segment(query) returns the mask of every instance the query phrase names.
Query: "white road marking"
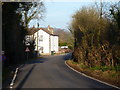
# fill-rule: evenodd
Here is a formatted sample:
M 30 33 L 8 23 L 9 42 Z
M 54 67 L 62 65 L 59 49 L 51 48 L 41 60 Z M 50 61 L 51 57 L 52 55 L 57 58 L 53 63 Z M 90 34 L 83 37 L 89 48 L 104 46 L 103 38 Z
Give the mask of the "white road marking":
M 13 78 L 11 83 L 10 84 L 10 88 L 13 88 L 14 82 L 16 78 L 18 70 L 18 69 L 17 67 Z

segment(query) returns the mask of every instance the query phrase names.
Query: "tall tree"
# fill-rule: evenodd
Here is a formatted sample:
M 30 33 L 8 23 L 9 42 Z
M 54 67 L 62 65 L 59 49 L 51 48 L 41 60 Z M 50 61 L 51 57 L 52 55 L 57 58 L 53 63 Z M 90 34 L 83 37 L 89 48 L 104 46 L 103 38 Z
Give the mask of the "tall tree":
M 23 41 L 25 34 L 25 30 L 22 30 L 25 28 L 21 26 L 20 23 L 21 15 L 14 12 L 19 8 L 19 3 L 12 2 L 8 3 L 10 2 L 4 2 L 2 6 L 2 39 L 3 49 L 5 52 L 5 54 L 7 58 L 7 60 L 3 61 L 8 64 L 6 65 L 16 64 L 20 63 L 23 59 L 24 61 L 24 46 Z
M 110 14 L 112 15 L 113 19 L 114 23 L 115 21 L 117 25 L 120 30 L 120 0 L 119 2 L 114 4 L 115 5 L 111 5 Z
M 23 2 L 25 3 L 20 3 L 19 7 L 20 6 L 20 8 L 18 10 L 18 12 L 22 14 L 22 20 L 21 20 L 23 24 L 27 29 L 28 27 L 28 25 L 31 20 L 35 19 L 39 19 L 39 20 L 43 18 L 45 10 L 44 4 L 41 0 L 37 2 L 25 2 L 27 3 Z
M 40 2 L 42 4 L 38 4 L 37 2 L 3 2 L 2 9 L 2 26 L 3 30 L 2 35 L 3 49 L 5 52 L 6 57 L 7 55 L 7 60 L 3 62 L 7 63 L 7 65 L 11 65 L 14 64 L 12 65 L 18 64 L 25 60 L 25 54 L 24 49 L 25 51 L 25 46 L 23 42 L 26 34 L 27 33 L 28 23 L 33 19 L 37 19 L 39 15 L 41 20 L 42 17 L 40 16 L 44 15 L 41 13 L 45 10 L 41 9 L 43 5 L 43 4 L 44 3 Z

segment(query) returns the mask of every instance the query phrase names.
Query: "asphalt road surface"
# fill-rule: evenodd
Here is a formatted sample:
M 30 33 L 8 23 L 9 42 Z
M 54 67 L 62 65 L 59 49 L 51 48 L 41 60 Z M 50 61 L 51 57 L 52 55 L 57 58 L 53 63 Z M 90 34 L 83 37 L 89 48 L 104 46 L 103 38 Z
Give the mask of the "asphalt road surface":
M 112 87 L 99 82 L 86 77 L 77 73 L 69 68 L 65 65 L 65 60 L 69 59 L 71 55 L 72 54 L 65 54 L 67 55 L 51 56 L 46 56 L 40 59 L 35 60 L 31 61 L 22 67 L 21 68 L 19 71 L 18 75 L 15 82 L 14 88 L 92 88 L 92 89 L 93 90 L 93 88 L 108 88 L 112 88 Z

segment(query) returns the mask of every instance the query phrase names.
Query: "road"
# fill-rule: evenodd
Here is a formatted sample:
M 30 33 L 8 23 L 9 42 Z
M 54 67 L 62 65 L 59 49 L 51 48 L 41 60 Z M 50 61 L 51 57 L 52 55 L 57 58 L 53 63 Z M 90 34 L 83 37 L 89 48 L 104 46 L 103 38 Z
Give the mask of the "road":
M 66 54 L 68 55 L 51 56 L 46 56 L 40 59 L 35 60 L 31 61 L 22 67 L 21 68 L 19 71 L 18 75 L 15 82 L 14 88 L 93 88 L 113 88 L 109 86 L 99 82 L 91 79 L 79 74 L 74 71 L 73 71 L 65 65 L 64 61 L 70 58 L 70 54 Z

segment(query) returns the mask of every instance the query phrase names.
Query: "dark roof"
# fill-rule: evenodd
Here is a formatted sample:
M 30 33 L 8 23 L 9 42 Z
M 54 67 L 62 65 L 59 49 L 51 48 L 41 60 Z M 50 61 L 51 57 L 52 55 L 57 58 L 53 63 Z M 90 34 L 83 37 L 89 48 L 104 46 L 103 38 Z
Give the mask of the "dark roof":
M 26 31 L 28 31 L 27 35 L 32 35 L 37 32 L 37 31 L 42 30 L 51 35 L 56 36 L 60 36 L 56 34 L 52 34 L 52 32 L 51 32 L 46 28 L 36 28 L 32 27 L 34 28 L 30 28 Z
M 31 27 L 33 28 L 29 28 L 27 31 L 27 35 L 32 35 L 36 32 L 40 30 L 37 28 Z

